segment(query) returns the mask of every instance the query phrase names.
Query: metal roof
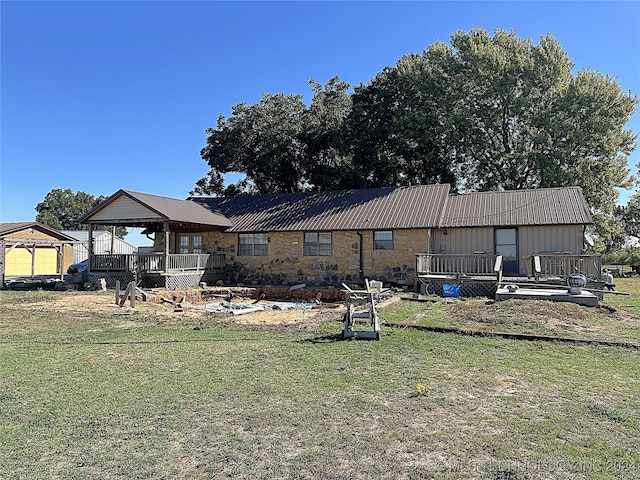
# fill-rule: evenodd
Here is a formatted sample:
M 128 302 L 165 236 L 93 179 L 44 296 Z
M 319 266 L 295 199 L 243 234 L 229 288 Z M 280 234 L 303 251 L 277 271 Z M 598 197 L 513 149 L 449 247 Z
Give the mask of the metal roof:
M 109 205 L 122 196 L 128 197 L 169 222 L 215 226 L 226 228 L 232 225 L 229 219 L 221 215 L 215 213 L 197 203 L 186 200 L 182 200 L 121 189 L 112 195 L 102 203 L 80 218 L 80 222 L 85 223 L 91 222 L 91 217 Z M 134 221 L 138 219 L 128 219 L 124 218 L 120 220 L 130 220 Z
M 76 239 L 59 230 L 39 222 L 35 221 L 30 221 L 28 222 L 8 222 L 0 223 L 0 237 L 29 228 L 34 228 L 51 236 L 56 237 L 61 240 L 66 240 L 73 241 Z
M 228 232 L 307 231 L 424 228 L 437 227 L 444 209 L 450 187 L 446 184 L 413 186 L 409 187 L 298 193 L 212 198 L 191 198 L 195 202 L 206 206 L 212 211 L 223 215 L 231 220 L 233 225 Z
M 229 232 L 368 230 L 533 225 L 589 224 L 593 221 L 580 187 L 565 187 L 511 191 L 469 193 L 449 196 L 449 184 L 439 184 L 392 188 L 319 192 L 307 192 L 214 198 L 194 197 L 187 200 L 180 200 L 125 190 L 120 190 L 80 219 L 85 223 L 90 222 L 93 215 L 123 195 L 133 200 L 166 221 L 220 227 Z
M 593 223 L 589 208 L 585 200 L 580 187 L 559 187 L 553 188 L 511 191 L 470 193 L 449 196 L 446 209 L 440 223 L 440 227 L 471 227 L 494 226 L 583 224 Z
M 63 230 L 62 232 L 71 237 L 79 241 L 88 242 L 89 234 L 88 230 Z M 110 231 L 104 230 L 93 230 L 92 235 L 94 240 L 101 236 L 105 236 L 110 239 L 112 235 Z M 114 241 L 123 243 L 132 247 L 132 248 L 136 248 L 134 246 L 129 244 L 124 240 L 116 235 L 113 237 Z

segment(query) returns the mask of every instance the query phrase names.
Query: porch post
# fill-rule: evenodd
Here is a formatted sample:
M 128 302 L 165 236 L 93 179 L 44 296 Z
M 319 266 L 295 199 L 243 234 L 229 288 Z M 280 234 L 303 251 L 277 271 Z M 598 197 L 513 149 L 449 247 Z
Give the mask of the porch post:
M 170 258 L 169 252 L 170 234 L 169 223 L 164 221 L 164 256 L 165 260 L 164 273 L 167 273 L 169 269 L 169 256 Z
M 87 244 L 88 249 L 89 261 L 88 259 L 87 273 L 91 272 L 92 259 L 93 255 L 93 224 L 90 222 L 88 225 L 88 246 Z
M 31 279 L 33 280 L 35 276 L 35 260 L 36 250 L 36 246 L 34 243 L 33 248 L 33 249 L 31 253 Z
M 6 256 L 5 251 L 5 240 L 4 238 L 0 238 L 0 289 L 4 288 L 5 282 L 5 260 Z
M 59 254 L 58 254 L 60 265 L 60 280 L 64 281 L 64 244 L 61 244 L 60 247 Z

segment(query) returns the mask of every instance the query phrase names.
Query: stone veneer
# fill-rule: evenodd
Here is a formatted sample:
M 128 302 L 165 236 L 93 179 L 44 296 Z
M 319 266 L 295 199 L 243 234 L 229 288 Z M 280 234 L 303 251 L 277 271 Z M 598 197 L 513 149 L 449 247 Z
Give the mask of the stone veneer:
M 303 232 L 273 232 L 268 234 L 268 256 L 237 256 L 238 235 L 234 233 L 203 232 L 203 249 L 205 253 L 225 254 L 226 260 L 225 283 L 230 284 L 259 285 L 292 285 L 303 283 L 312 286 L 339 285 L 343 282 L 359 281 L 360 243 L 359 235 L 354 231 L 334 231 L 332 241 L 332 256 L 303 256 Z M 416 281 L 415 271 L 416 253 L 428 252 L 428 230 L 424 229 L 394 230 L 394 250 L 373 250 L 373 230 L 361 231 L 363 248 L 363 277 L 389 283 L 413 285 Z M 174 251 L 173 234 L 171 240 L 171 251 Z M 162 250 L 162 241 L 155 246 Z

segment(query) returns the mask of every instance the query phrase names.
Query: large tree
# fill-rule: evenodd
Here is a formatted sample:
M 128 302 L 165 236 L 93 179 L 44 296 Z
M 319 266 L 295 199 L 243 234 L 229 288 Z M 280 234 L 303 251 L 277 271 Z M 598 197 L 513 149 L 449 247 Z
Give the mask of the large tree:
M 320 190 L 328 190 L 344 188 L 351 188 L 352 168 L 352 162 L 349 153 L 349 147 L 345 133 L 346 126 L 345 122 L 351 111 L 351 98 L 347 92 L 350 87 L 348 83 L 342 81 L 337 77 L 332 77 L 324 87 L 313 80 L 309 80 L 313 91 L 313 98 L 308 108 L 304 110 L 302 130 L 299 137 L 305 152 L 304 164 L 305 176 L 307 183 L 304 188 Z
M 302 130 L 305 107 L 301 95 L 264 94 L 260 102 L 252 105 L 241 103 L 234 106 L 230 117 L 219 116 L 216 127 L 207 130 L 208 136 L 206 145 L 201 152 L 202 158 L 207 161 L 211 169 L 208 175 L 196 184 L 195 193 L 229 193 L 223 185 L 223 175 L 232 172 L 245 173 L 244 183 L 235 185 L 230 191 L 256 193 L 294 192 L 300 190 L 307 181 L 304 165 L 305 152 L 300 137 Z
M 314 96 L 308 108 L 299 96 L 265 95 L 259 103 L 235 105 L 231 118 L 220 117 L 216 128 L 211 128 L 201 157 L 211 165 L 211 173 L 196 184 L 196 193 L 231 194 L 396 186 L 445 181 L 458 191 L 503 190 L 580 185 L 602 228 L 601 235 L 613 229 L 617 189 L 631 186 L 632 180 L 626 159 L 636 147 L 636 135 L 625 127 L 639 102 L 631 92 L 623 92 L 614 77 L 589 70 L 573 73 L 574 63 L 551 34 L 541 37 L 538 44 L 501 29 L 492 34 L 480 29 L 452 34 L 449 44 L 437 41 L 420 54 L 406 55 L 348 95 L 348 85 L 334 77 L 324 88 L 312 81 Z M 225 187 L 222 174 L 235 171 L 246 175 L 243 184 Z
M 88 226 L 79 222 L 80 217 L 105 200 L 105 196 L 94 197 L 93 195 L 80 191 L 76 193 L 69 189 L 52 189 L 35 208 L 37 212 L 36 221 L 40 222 L 54 228 L 62 230 L 86 230 Z M 115 234 L 123 239 L 127 232 L 125 227 L 116 227 Z M 111 227 L 100 227 L 105 229 Z
M 516 38 L 515 33 L 497 30 L 492 37 L 485 30 L 474 29 L 470 32 L 457 32 L 451 36 L 451 45 L 435 42 L 420 56 L 408 56 L 398 61 L 397 69 L 407 83 L 422 92 L 423 99 L 437 92 L 433 101 L 424 104 L 421 118 L 425 124 L 440 126 L 432 132 L 446 136 L 446 141 L 441 150 L 455 165 L 451 170 L 456 174 L 459 188 L 467 191 L 533 188 L 577 185 L 582 187 L 591 206 L 605 213 L 611 213 L 617 198 L 617 189 L 631 186 L 627 157 L 636 148 L 635 135 L 624 127 L 637 106 L 637 98 L 628 92 L 624 92 L 612 77 L 591 71 L 572 72 L 574 65 L 556 40 L 548 34 L 536 45 L 529 39 Z

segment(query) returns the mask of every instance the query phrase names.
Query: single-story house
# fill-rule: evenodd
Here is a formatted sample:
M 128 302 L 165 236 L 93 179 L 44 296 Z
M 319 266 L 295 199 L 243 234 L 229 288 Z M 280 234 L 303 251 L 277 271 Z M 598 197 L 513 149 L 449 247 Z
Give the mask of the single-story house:
M 5 284 L 5 279 L 12 277 L 26 277 L 33 278 L 43 276 L 58 276 L 62 279 L 69 265 L 73 263 L 73 245 L 77 242 L 76 239 L 58 230 L 38 222 L 33 221 L 29 222 L 22 222 L 0 223 L 0 267 L 1 285 Z
M 481 263 L 489 272 L 496 256 L 501 256 L 505 275 L 526 275 L 530 267 L 527 258 L 539 254 L 583 254 L 585 227 L 593 221 L 580 187 L 475 193 L 452 195 L 448 184 L 405 187 L 209 198 L 197 197 L 180 200 L 124 190 L 120 190 L 81 218 L 92 233 L 94 225 L 122 225 L 146 228 L 146 233 L 154 235 L 154 253 L 137 259 L 138 274 L 155 275 L 154 281 L 163 286 L 185 286 L 187 281 L 196 285 L 215 270 L 215 277 L 229 284 L 259 284 L 288 285 L 305 282 L 309 285 L 339 285 L 344 282 L 360 282 L 367 278 L 398 284 L 416 284 L 416 254 L 427 254 L 430 262 L 457 262 L 461 256 L 473 258 L 476 274 Z M 100 256 L 95 254 L 89 271 L 105 272 Z
M 114 235 L 109 230 L 94 230 L 93 235 L 93 252 L 97 254 L 131 254 L 136 253 L 137 249 L 135 246 L 131 245 L 118 236 Z M 74 245 L 73 256 L 73 263 L 77 264 L 89 258 L 89 249 L 88 244 L 89 232 L 86 230 L 63 230 L 62 232 L 80 242 Z

